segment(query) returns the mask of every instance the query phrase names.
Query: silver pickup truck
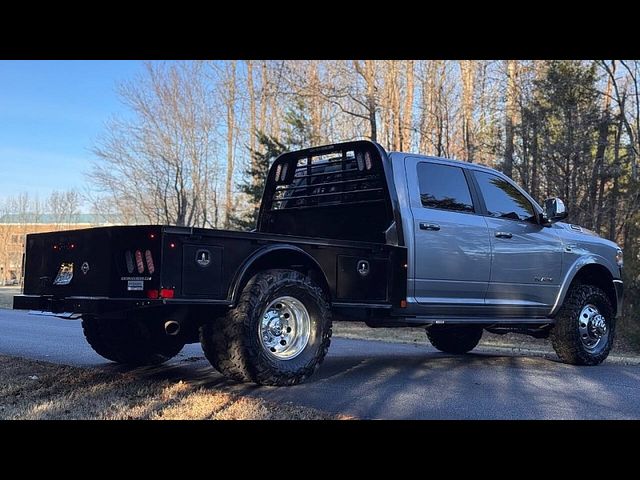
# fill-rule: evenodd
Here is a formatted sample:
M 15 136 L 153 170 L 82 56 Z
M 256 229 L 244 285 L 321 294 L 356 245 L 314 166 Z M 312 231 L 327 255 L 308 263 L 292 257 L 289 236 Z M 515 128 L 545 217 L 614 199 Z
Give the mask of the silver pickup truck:
M 14 298 L 14 308 L 44 311 L 73 318 L 81 318 L 86 338 L 97 353 L 116 362 L 139 365 L 160 363 L 177 354 L 186 343 L 199 342 L 212 365 L 230 379 L 275 385 L 290 385 L 303 381 L 322 363 L 330 344 L 333 320 L 362 320 L 370 327 L 424 326 L 430 342 L 442 352 L 461 355 L 476 347 L 484 330 L 496 333 L 517 332 L 550 339 L 561 360 L 580 365 L 597 365 L 607 357 L 613 342 L 616 318 L 622 313 L 622 252 L 618 246 L 579 226 L 560 222 L 568 216 L 562 201 L 552 197 L 541 206 L 507 176 L 480 165 L 408 153 L 387 152 L 375 142 L 355 141 L 285 153 L 276 159 L 268 174 L 255 232 L 239 232 L 169 226 L 121 226 L 28 235 L 26 248 L 24 293 Z

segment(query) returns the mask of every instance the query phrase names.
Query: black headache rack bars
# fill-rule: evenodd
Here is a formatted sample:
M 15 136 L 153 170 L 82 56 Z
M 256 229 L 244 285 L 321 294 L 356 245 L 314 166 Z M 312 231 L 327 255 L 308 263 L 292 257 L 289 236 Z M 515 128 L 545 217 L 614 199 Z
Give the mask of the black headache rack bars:
M 380 236 L 395 219 L 388 186 L 390 179 L 385 167 L 386 153 L 378 144 L 367 141 L 350 142 L 285 153 L 277 158 L 269 171 L 262 202 L 258 224 L 258 231 L 272 233 L 283 231 L 303 235 L 361 240 L 369 239 L 382 240 Z M 363 215 L 370 224 L 359 229 Z M 343 229 L 338 230 L 342 220 Z M 327 223 L 333 223 L 333 228 Z

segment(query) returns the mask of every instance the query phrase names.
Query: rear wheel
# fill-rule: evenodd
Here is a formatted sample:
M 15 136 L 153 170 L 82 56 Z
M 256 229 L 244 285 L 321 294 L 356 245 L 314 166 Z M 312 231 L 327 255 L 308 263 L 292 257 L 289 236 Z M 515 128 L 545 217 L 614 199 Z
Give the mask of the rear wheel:
M 306 276 L 294 270 L 269 270 L 257 274 L 246 284 L 237 306 L 224 316 L 202 326 L 200 335 L 203 350 L 210 363 L 225 376 L 236 381 L 272 385 L 292 385 L 302 382 L 316 370 L 326 355 L 330 342 L 332 324 L 329 306 L 323 291 Z
M 567 363 L 578 365 L 598 365 L 608 356 L 613 343 L 615 331 L 615 318 L 611 304 L 605 292 L 597 287 L 589 285 L 575 285 L 569 292 L 561 309 L 556 317 L 556 322 L 551 333 L 551 339 L 554 349 L 561 360 Z
M 162 363 L 177 355 L 184 346 L 184 342 L 173 336 L 167 336 L 164 332 L 161 324 L 157 322 L 120 318 L 110 318 L 99 316 L 83 316 L 82 325 L 85 337 L 96 353 L 109 360 L 119 363 L 137 366 L 146 365 L 154 365 Z
M 437 349 L 443 352 L 453 354 L 463 354 L 468 352 L 477 346 L 482 336 L 483 331 L 482 327 L 471 325 L 432 325 L 426 329 L 427 336 L 432 345 Z

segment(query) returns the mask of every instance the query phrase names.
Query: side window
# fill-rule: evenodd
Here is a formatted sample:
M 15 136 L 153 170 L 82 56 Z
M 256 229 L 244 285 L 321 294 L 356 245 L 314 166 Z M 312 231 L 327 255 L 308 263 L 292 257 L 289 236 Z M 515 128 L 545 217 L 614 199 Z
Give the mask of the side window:
M 534 222 L 535 216 L 535 212 L 532 205 L 521 192 L 510 183 L 498 176 L 484 172 L 475 171 L 474 173 L 477 180 L 487 209 L 490 216 L 509 219 Z
M 423 162 L 417 165 L 417 170 L 421 200 L 421 202 L 424 207 L 466 212 L 474 212 L 474 209 L 469 188 L 462 169 L 458 167 Z

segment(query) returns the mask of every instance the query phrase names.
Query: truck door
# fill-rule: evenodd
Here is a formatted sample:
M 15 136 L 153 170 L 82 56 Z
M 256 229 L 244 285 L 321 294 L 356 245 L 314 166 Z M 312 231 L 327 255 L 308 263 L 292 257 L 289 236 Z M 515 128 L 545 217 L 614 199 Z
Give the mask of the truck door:
M 482 310 L 490 276 L 490 243 L 487 225 L 483 217 L 477 214 L 478 208 L 474 201 L 465 170 L 452 164 L 432 159 L 427 160 L 409 156 L 404 161 L 411 207 L 414 242 L 412 277 L 416 302 L 430 306 L 428 314 L 472 314 Z
M 553 229 L 544 227 L 538 223 L 534 206 L 516 186 L 504 178 L 489 172 L 473 170 L 473 174 L 486 209 L 486 220 L 489 228 L 492 247 L 492 265 L 490 283 L 486 298 L 487 307 L 493 306 L 504 314 L 523 315 L 543 315 L 548 313 L 555 300 L 561 282 L 563 246 L 561 241 Z

